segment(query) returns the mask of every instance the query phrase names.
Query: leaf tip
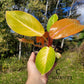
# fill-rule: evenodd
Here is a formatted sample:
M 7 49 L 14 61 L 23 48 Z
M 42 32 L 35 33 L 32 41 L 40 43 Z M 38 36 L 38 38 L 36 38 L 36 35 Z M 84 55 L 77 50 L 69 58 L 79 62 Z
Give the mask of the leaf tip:
M 5 16 L 6 18 L 7 16 L 7 14 L 11 11 L 6 11 Z
M 11 11 L 6 11 L 6 15 L 7 14 Z

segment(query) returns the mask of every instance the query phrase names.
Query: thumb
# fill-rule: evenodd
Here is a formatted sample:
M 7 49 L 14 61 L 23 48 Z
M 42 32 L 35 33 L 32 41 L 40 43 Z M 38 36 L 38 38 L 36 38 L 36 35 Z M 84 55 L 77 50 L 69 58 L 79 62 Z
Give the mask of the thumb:
M 36 62 L 35 61 L 35 57 L 36 59 L 34 52 L 32 52 L 30 57 L 29 60 L 30 61 Z

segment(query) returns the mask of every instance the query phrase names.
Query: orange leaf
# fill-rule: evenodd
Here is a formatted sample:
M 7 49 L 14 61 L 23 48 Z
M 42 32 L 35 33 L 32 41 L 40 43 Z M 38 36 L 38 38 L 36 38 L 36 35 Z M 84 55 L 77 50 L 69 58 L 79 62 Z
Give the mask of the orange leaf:
M 17 39 L 21 42 L 27 43 L 34 44 L 34 41 L 32 40 L 30 40 L 23 38 L 20 39 L 20 38 Z
M 45 42 L 45 41 L 43 37 L 36 37 L 36 41 L 37 43 L 41 43 L 43 47 Z M 46 34 L 42 35 L 46 38 L 50 37 L 49 36 L 49 33 L 47 32 L 44 33 Z
M 74 22 L 80 24 L 80 21 L 76 20 L 77 19 L 72 19 Z
M 84 25 L 81 25 L 78 20 L 74 19 L 68 19 L 66 18 L 58 21 L 53 25 L 52 26 L 50 29 L 49 34 L 49 36 L 53 39 L 58 39 L 70 36 L 75 34 L 83 30 L 84 29 Z

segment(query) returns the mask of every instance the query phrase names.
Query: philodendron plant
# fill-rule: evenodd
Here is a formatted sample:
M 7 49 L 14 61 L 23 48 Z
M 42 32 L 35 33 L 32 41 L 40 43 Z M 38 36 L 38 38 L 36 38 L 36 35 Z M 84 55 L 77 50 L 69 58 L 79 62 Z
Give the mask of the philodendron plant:
M 36 41 L 37 43 L 41 43 L 43 45 L 36 45 L 33 40 L 29 40 L 22 38 L 23 39 L 18 39 L 23 42 L 30 43 L 35 46 L 39 47 L 43 47 L 42 48 L 38 53 L 36 57 L 35 63 L 37 68 L 40 72 L 42 74 L 44 74 L 50 71 L 50 70 L 53 66 L 55 62 L 55 59 L 60 57 L 60 55 L 57 51 L 56 53 L 55 51 L 52 47 L 53 39 L 57 39 L 64 38 L 77 33 L 83 30 L 84 28 L 84 26 L 79 23 L 81 22 L 77 21 L 79 20 L 66 18 L 59 20 L 58 21 L 58 16 L 56 14 L 52 15 L 48 21 L 47 27 L 47 31 L 46 33 L 42 25 L 41 24 L 36 18 L 29 14 L 25 12 L 19 11 L 6 11 L 6 19 L 7 23 L 11 29 L 17 33 L 22 35 L 31 37 L 36 36 Z

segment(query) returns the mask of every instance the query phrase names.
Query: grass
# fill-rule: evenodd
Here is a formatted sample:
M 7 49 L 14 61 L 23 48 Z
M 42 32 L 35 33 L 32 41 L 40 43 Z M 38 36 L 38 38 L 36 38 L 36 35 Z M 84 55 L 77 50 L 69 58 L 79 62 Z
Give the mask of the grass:
M 48 83 L 46 84 L 83 84 L 84 82 L 84 67 L 80 64 L 78 58 L 79 60 L 78 55 L 78 53 L 77 52 L 73 52 L 69 53 L 71 52 L 67 52 L 62 54 L 62 58 L 59 60 L 57 65 L 49 76 L 48 81 Z M 16 67 L 16 68 L 15 67 L 13 71 L 13 69 L 9 71 L 8 72 L 9 68 L 7 68 L 7 73 L 6 71 L 1 73 L 0 74 L 0 84 L 25 84 L 25 83 L 27 79 L 27 74 L 26 65 L 27 59 L 25 62 L 24 60 L 20 62 L 17 62 L 17 60 L 12 60 L 14 61 L 14 65 L 9 64 L 11 65 L 12 68 L 12 66 Z M 21 64 L 23 66 L 18 67 L 17 67 L 17 63 L 19 63 L 18 66 Z M 61 69 L 57 72 L 59 72 L 59 74 L 56 73 L 57 68 L 58 69 Z M 20 68 L 22 69 L 16 69 L 18 68 Z M 22 68 L 20 67 L 24 67 Z
M 25 84 L 25 82 L 27 78 L 27 72 L 25 71 L 14 71 L 16 72 L 8 73 L 4 74 L 3 72 L 2 75 L 1 73 L 0 84 Z
M 84 71 L 83 66 L 80 65 L 78 60 L 78 56 L 77 52 L 73 52 L 71 53 L 67 52 L 65 53 L 64 53 L 62 58 L 59 60 L 57 65 L 49 77 L 48 84 L 83 84 L 84 82 Z M 59 73 L 61 74 L 58 74 L 60 75 L 56 74 L 56 70 L 59 69 L 60 69 Z M 58 75 L 59 77 L 63 77 L 62 78 L 58 78 L 57 80 Z

